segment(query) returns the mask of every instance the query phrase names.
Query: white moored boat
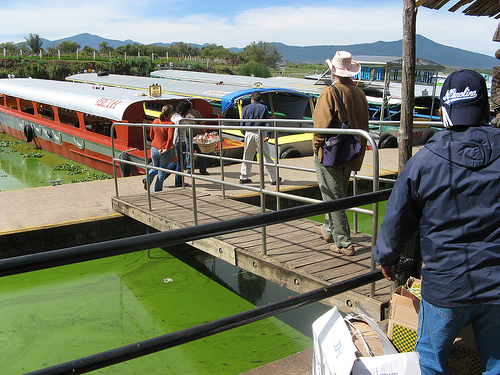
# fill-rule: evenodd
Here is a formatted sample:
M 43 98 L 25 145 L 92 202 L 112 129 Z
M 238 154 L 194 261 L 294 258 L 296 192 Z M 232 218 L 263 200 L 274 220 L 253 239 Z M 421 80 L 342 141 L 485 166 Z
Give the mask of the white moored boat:
M 98 85 L 85 85 L 68 82 L 23 78 L 0 79 L 0 129 L 13 137 L 33 143 L 39 148 L 59 155 L 97 170 L 112 174 L 113 170 L 111 146 L 111 124 L 116 123 L 151 123 L 153 119 L 146 114 L 148 108 L 158 110 L 165 104 L 171 104 L 175 107 L 185 97 L 177 95 L 161 94 L 157 97 L 151 97 L 148 93 Z M 145 160 L 143 132 L 142 127 L 116 126 L 114 130 L 114 141 L 115 151 L 125 159 L 137 161 Z M 214 118 L 211 105 L 203 99 L 195 99 L 197 108 L 205 118 Z M 139 174 L 144 172 L 134 166 L 122 169 L 122 175 Z

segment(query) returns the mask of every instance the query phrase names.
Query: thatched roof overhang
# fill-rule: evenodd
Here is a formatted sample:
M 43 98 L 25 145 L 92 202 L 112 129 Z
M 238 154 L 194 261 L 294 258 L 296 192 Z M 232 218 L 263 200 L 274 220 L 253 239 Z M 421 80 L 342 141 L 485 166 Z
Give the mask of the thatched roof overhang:
M 416 0 L 416 7 L 421 6 L 433 9 L 440 9 L 448 3 L 452 4 L 455 3 L 448 11 L 455 12 L 464 6 L 468 6 L 462 11 L 465 15 L 476 16 L 486 16 L 498 19 L 500 18 L 500 0 L 429 0 Z

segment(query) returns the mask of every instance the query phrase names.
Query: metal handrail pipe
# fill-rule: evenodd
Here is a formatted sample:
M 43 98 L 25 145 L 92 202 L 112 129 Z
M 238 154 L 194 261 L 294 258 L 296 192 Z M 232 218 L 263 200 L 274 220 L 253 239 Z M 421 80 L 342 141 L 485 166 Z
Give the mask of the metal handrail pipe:
M 356 206 L 379 202 L 388 199 L 391 189 L 384 190 L 341 199 L 285 209 L 244 217 L 173 230 L 84 245 L 9 258 L 0 260 L 0 277 L 17 274 L 91 260 L 140 251 L 146 249 L 178 244 L 206 238 L 285 222 L 308 217 L 331 211 L 342 210 Z
M 280 301 L 272 303 L 230 316 L 178 331 L 95 354 L 28 373 L 27 375 L 68 375 L 85 373 L 171 348 L 177 346 L 236 328 L 258 321 L 298 308 L 323 300 L 384 278 L 381 270 L 376 270 L 346 280 L 338 283 L 323 287 Z M 400 272 L 410 269 L 414 261 L 401 262 Z

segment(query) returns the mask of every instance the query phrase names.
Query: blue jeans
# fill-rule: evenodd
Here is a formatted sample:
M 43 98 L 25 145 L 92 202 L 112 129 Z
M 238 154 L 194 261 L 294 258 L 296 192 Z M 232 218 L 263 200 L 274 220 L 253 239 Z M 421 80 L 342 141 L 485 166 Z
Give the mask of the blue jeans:
M 177 142 L 176 148 L 177 152 L 178 160 L 177 162 L 170 162 L 168 169 L 173 170 L 179 172 L 182 170 L 181 167 L 181 158 L 183 158 L 182 167 L 185 168 L 186 166 L 185 158 L 183 153 L 186 152 L 186 144 L 185 142 L 181 142 L 181 146 Z M 179 187 L 182 186 L 183 180 L 183 176 L 177 175 L 176 173 L 175 178 L 175 186 Z M 171 173 L 167 173 L 165 179 L 169 177 Z
M 415 351 L 419 352 L 422 375 L 439 374 L 449 375 L 448 360 L 453 342 L 462 329 L 470 323 L 472 323 L 475 339 L 483 374 L 494 375 L 500 374 L 500 305 L 490 305 L 482 304 L 462 307 L 446 308 L 437 307 L 427 302 L 422 299 L 420 305 L 419 326 Z
M 168 169 L 171 159 L 173 155 L 173 151 L 169 150 L 161 155 L 159 150 L 153 147 L 151 149 L 151 155 L 153 166 L 161 168 Z M 164 181 L 168 174 L 167 172 L 151 169 L 148 175 L 150 184 L 156 175 L 158 176 L 155 184 L 153 190 L 154 192 L 158 191 L 162 191 Z
M 202 153 L 199 147 L 196 143 L 193 143 L 194 146 L 193 151 L 196 151 L 198 156 L 198 164 L 200 172 L 203 172 L 207 170 L 207 158 L 199 156 L 203 154 Z M 191 173 L 190 149 L 189 142 L 187 142 L 186 152 L 187 152 L 186 158 L 187 160 L 185 165 L 187 166 L 187 173 Z

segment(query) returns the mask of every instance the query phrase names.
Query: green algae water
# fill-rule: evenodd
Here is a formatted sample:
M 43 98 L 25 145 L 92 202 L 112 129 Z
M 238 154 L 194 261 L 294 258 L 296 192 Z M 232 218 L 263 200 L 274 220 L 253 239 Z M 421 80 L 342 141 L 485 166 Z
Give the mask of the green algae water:
M 0 278 L 0 355 L 1 374 L 20 374 L 187 328 L 254 308 L 253 304 L 166 251 L 161 249 L 152 249 L 150 258 L 147 251 Z M 276 318 L 270 318 L 232 330 L 99 370 L 93 373 L 118 374 L 238 374 L 312 346 L 310 338 Z M 309 324 L 322 312 L 311 315 Z M 233 276 L 237 284 L 240 273 L 236 272 Z M 252 275 L 246 275 L 251 285 Z M 184 252 L 190 252 L 189 247 L 185 247 Z M 267 282 L 259 279 L 260 284 Z
M 288 298 L 295 293 L 188 246 L 184 245 L 163 249 L 146 251 L 18 275 L 0 278 L 0 375 L 21 374 L 184 329 Z M 311 347 L 311 323 L 329 308 L 318 303 L 176 347 L 92 372 L 103 374 L 238 374 Z M 43 151 L 43 157 L 37 157 L 38 149 L 0 133 L 0 190 L 4 191 L 50 185 L 50 181 L 62 179 L 65 184 L 81 177 L 62 171 L 54 171 L 54 166 L 73 162 Z M 32 154 L 28 158 L 21 154 Z
M 358 228 L 357 228 L 360 233 L 372 234 L 372 217 L 368 215 L 362 214 L 358 214 L 357 217 Z M 384 202 L 379 202 L 378 215 L 378 227 L 380 230 L 380 226 L 383 220 L 386 205 L 386 201 L 382 201 Z M 345 211 L 350 225 L 352 231 L 354 227 L 354 213 L 350 211 Z M 321 214 L 308 218 L 323 224 L 325 218 L 325 214 Z M 358 208 L 369 210 L 373 210 L 373 204 L 361 206 Z
M 36 149 L 33 145 L 20 141 L 4 133 L 0 133 L 0 191 L 7 191 L 35 187 L 52 185 L 51 181 L 55 181 L 60 180 L 60 183 L 65 184 L 75 182 L 111 178 L 111 176 L 76 163 L 52 153 L 45 151 Z

